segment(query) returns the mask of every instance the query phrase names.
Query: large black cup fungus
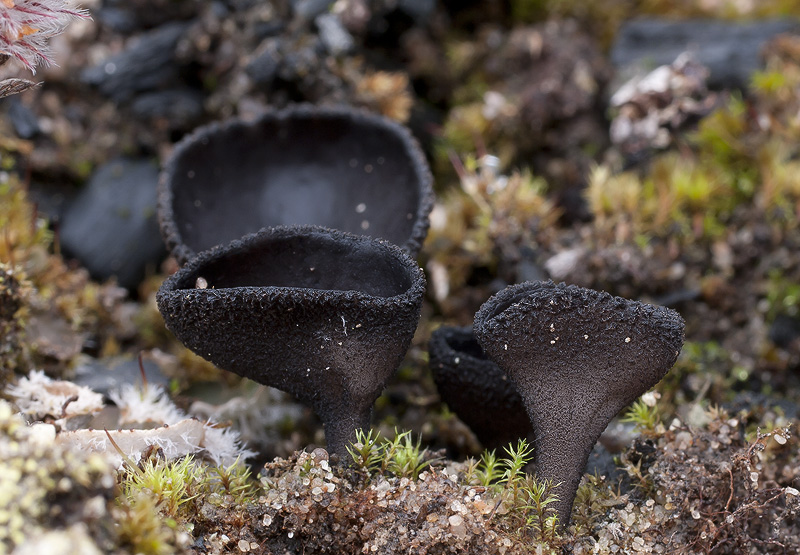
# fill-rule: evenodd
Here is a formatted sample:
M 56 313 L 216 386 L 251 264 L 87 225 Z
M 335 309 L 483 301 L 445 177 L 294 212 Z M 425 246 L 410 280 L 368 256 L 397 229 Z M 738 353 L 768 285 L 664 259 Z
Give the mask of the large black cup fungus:
M 387 242 L 318 227 L 294 226 L 271 228 L 199 254 L 161 285 L 156 301 L 169 329 L 191 350 L 224 369 L 288 392 L 313 408 L 323 421 L 329 452 L 343 454 L 356 429 L 368 427 L 372 405 L 400 363 L 409 346 L 419 319 L 425 282 L 422 270 L 403 250 Z
M 538 476 L 560 484 L 554 492 L 560 497 L 555 506 L 562 527 L 568 525 L 575 494 L 592 448 L 612 418 L 622 409 L 659 382 L 675 362 L 684 341 L 684 321 L 674 310 L 611 296 L 607 293 L 549 282 L 527 282 L 507 288 L 488 300 L 476 314 L 474 329 L 477 338 L 487 355 L 509 374 L 523 398 L 535 434 L 534 469 Z
M 499 449 L 522 438 L 532 439 L 532 427 L 525 413 L 525 408 L 521 397 L 504 371 L 486 356 L 470 328 L 443 326 L 434 331 L 429 342 L 430 367 L 441 399 L 475 434 L 483 446 L 488 449 Z
M 168 248 L 182 265 L 194 254 L 270 226 L 291 225 L 317 225 L 383 239 L 403 247 L 415 258 L 427 234 L 429 214 L 433 204 L 432 177 L 426 160 L 417 142 L 405 127 L 382 116 L 351 108 L 324 108 L 301 105 L 285 110 L 268 112 L 253 122 L 235 120 L 225 123 L 214 123 L 199 129 L 179 142 L 166 162 L 160 179 L 158 209 L 161 231 Z

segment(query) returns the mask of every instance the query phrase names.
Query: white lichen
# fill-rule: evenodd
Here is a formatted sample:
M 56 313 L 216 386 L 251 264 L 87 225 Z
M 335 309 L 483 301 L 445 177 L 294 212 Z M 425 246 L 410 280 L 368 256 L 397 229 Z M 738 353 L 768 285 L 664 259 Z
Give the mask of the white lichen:
M 32 370 L 28 376 L 20 379 L 16 384 L 12 384 L 6 387 L 5 392 L 12 400 L 21 413 L 30 421 L 40 421 L 48 418 L 60 426 L 65 427 L 68 420 L 74 417 L 91 415 L 103 409 L 103 396 L 86 387 L 80 386 L 68 381 L 54 380 L 45 375 L 43 371 Z

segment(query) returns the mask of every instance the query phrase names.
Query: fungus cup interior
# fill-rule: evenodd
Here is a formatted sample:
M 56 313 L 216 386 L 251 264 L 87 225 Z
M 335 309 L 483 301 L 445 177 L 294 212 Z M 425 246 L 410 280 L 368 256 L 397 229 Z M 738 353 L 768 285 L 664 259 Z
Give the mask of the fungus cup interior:
M 510 307 L 519 303 L 529 296 L 531 292 L 542 288 L 539 282 L 528 284 L 527 283 L 518 285 L 513 293 L 507 294 L 501 299 L 499 299 L 492 305 L 485 318 L 488 321 L 500 315 Z
M 183 261 L 195 253 L 226 243 L 267 226 L 296 225 L 316 225 L 388 240 L 416 255 L 427 232 L 427 217 L 432 205 L 432 178 L 424 157 L 416 142 L 405 128 L 382 117 L 355 110 L 302 107 L 280 112 L 272 112 L 251 123 L 214 124 L 198 131 L 180 143 L 167 163 L 162 179 L 159 207 L 162 229 L 170 249 Z
M 399 258 L 387 256 L 385 245 L 370 241 L 344 244 L 328 234 L 315 231 L 279 236 L 269 241 L 237 246 L 222 257 L 213 258 L 183 276 L 177 284 L 177 289 L 195 289 L 198 277 L 206 280 L 208 289 L 222 289 L 242 287 L 275 287 L 346 291 L 355 291 L 377 297 L 391 297 L 405 293 L 412 285 L 412 276 Z
M 445 342 L 448 348 L 450 348 L 454 354 L 464 354 L 478 360 L 488 360 L 488 358 L 473 335 L 465 329 L 461 330 L 455 329 L 450 333 L 445 336 Z

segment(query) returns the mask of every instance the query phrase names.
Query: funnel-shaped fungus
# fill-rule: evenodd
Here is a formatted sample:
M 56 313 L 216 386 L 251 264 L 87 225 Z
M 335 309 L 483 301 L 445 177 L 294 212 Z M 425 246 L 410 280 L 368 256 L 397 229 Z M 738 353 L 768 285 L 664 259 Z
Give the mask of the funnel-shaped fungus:
M 318 108 L 306 104 L 284 110 L 268 112 L 253 122 L 231 121 L 223 124 L 215 123 L 199 129 L 178 143 L 166 163 L 160 180 L 158 209 L 161 231 L 168 248 L 182 265 L 194 254 L 231 241 L 269 226 L 292 225 L 317 225 L 387 240 L 406 249 L 415 258 L 428 231 L 428 216 L 433 204 L 432 177 L 425 158 L 417 142 L 405 127 L 384 117 L 361 110 L 344 108 Z
M 555 507 L 562 526 L 567 527 L 576 491 L 591 450 L 608 423 L 622 409 L 659 382 L 675 362 L 683 343 L 685 322 L 674 310 L 629 300 L 588 289 L 549 282 L 526 282 L 506 289 L 489 299 L 476 314 L 474 333 L 487 355 L 509 374 L 523 398 L 535 434 L 534 468 L 539 478 L 548 479 L 559 485 L 554 491 L 560 497 Z
M 532 428 L 529 421 L 525 416 L 525 409 L 521 397 L 503 370 L 487 357 L 476 340 L 471 328 L 462 328 L 443 326 L 434 331 L 429 342 L 430 367 L 441 399 L 475 434 L 484 447 L 488 449 L 501 448 L 522 438 L 532 439 Z
M 398 247 L 382 241 L 318 227 L 272 227 L 196 256 L 163 283 L 156 300 L 169 329 L 190 349 L 224 369 L 290 393 L 313 408 L 323 421 L 329 451 L 342 454 L 357 428 L 368 428 L 372 405 L 403 358 L 417 326 L 426 280 L 420 267 Z

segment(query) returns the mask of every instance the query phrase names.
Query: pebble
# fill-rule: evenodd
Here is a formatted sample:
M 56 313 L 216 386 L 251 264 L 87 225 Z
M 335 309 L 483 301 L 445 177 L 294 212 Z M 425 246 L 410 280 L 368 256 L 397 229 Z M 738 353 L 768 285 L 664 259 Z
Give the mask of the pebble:
M 135 289 L 141 282 L 147 267 L 155 268 L 165 253 L 156 219 L 156 189 L 158 178 L 158 170 L 156 164 L 146 159 L 125 159 L 121 158 L 108 163 L 97 169 L 77 197 L 65 211 L 60 232 L 61 247 L 67 256 L 78 259 L 96 280 L 104 281 L 115 275 L 121 288 Z

